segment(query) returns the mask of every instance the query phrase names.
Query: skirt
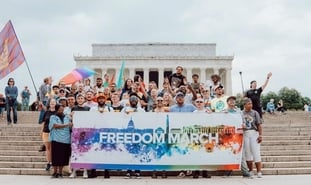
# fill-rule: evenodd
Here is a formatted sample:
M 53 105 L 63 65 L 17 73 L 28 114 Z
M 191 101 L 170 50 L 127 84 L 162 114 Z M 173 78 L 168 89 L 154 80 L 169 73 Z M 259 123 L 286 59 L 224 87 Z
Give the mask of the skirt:
M 51 145 L 52 161 L 52 166 L 64 166 L 69 165 L 69 161 L 71 154 L 71 144 L 67 144 L 54 141 L 53 140 Z

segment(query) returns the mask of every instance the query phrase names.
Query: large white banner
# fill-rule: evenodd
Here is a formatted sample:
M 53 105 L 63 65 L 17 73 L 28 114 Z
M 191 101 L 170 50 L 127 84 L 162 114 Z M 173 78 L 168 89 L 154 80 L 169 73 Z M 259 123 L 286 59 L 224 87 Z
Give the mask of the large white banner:
M 222 170 L 239 169 L 241 161 L 243 137 L 241 129 L 242 121 L 240 114 L 226 113 L 135 113 L 127 114 L 123 113 L 75 112 L 73 119 L 74 125 L 72 135 L 72 153 L 71 164 L 73 168 L 104 169 L 128 169 L 155 170 L 199 169 L 214 170 Z

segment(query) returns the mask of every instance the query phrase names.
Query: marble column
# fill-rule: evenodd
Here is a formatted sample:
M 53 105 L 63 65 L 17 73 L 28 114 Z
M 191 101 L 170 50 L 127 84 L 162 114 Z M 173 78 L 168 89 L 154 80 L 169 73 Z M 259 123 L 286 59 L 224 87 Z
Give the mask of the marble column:
M 225 71 L 225 94 L 230 95 L 232 95 L 232 81 L 231 74 L 232 68 L 226 68 Z
M 129 78 L 132 78 L 132 80 L 135 75 L 135 68 L 129 68 Z
M 164 69 L 163 68 L 159 68 L 158 71 L 158 79 L 159 77 L 158 82 L 158 88 L 161 89 L 162 87 L 162 85 L 164 81 Z
M 201 67 L 200 72 L 199 82 L 204 83 L 206 82 L 206 68 L 204 68 L 202 69 Z
M 186 73 L 187 82 L 191 82 L 192 80 L 192 68 L 187 68 Z
M 149 84 L 149 68 L 143 68 L 144 73 L 144 77 L 143 77 L 145 84 Z

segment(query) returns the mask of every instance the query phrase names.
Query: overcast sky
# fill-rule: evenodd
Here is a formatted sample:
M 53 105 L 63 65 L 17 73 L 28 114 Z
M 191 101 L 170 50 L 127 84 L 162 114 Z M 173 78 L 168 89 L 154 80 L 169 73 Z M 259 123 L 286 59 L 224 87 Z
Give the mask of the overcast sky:
M 11 20 L 21 44 L 34 80 L 37 90 L 45 77 L 52 76 L 55 82 L 75 67 L 73 56 L 78 54 L 84 56 L 91 55 L 91 43 L 139 43 L 154 42 L 177 43 L 217 43 L 216 52 L 220 56 L 233 55 L 232 84 L 234 94 L 242 92 L 240 71 L 242 71 L 244 89 L 248 88 L 250 80 L 257 80 L 258 85 L 262 85 L 266 78 L 267 73 L 271 71 L 273 75 L 264 93 L 271 91 L 277 92 L 284 86 L 298 90 L 304 96 L 311 97 L 311 65 L 310 61 L 311 53 L 311 2 L 307 0 L 260 0 L 256 1 L 242 0 L 116 0 L 93 0 L 87 1 L 83 0 L 29 0 L 25 1 L 13 0 L 0 0 L 0 24 L 1 30 L 7 22 Z M 33 100 L 35 90 L 32 84 L 25 62 L 15 71 L 0 81 L 1 92 L 3 92 L 9 77 L 14 77 L 21 93 L 24 86 L 28 85 L 33 93 Z

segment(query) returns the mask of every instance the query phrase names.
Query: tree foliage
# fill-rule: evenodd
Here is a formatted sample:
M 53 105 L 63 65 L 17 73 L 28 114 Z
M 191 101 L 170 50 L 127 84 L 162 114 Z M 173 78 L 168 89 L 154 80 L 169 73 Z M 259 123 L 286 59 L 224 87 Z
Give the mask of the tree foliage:
M 305 103 L 310 104 L 311 102 L 310 98 L 306 97 L 302 97 L 301 93 L 299 92 L 295 89 L 290 89 L 287 87 L 283 87 L 283 88 L 279 90 L 278 94 L 277 94 L 274 92 L 269 92 L 261 97 L 262 104 L 264 108 L 265 109 L 266 109 L 266 105 L 270 100 L 272 98 L 276 101 L 274 101 L 276 105 L 280 99 L 284 100 L 283 101 L 283 106 L 287 109 L 294 109 L 296 110 L 303 109 L 303 107 Z

